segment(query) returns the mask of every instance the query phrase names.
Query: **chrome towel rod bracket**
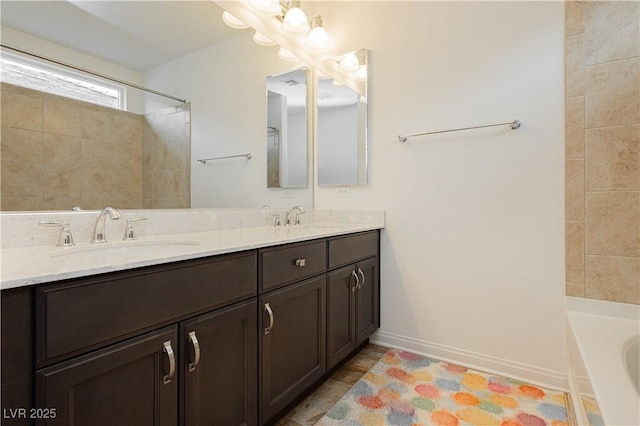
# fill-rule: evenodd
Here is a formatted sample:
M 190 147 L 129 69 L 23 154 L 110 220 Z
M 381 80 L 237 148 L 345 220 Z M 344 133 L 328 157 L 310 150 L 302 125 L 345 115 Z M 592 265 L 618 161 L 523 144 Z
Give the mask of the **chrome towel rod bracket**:
M 452 132 L 466 130 L 476 129 L 481 128 L 498 126 L 509 125 L 512 130 L 515 130 L 521 127 L 521 122 L 517 119 L 511 121 L 491 124 L 460 128 L 418 133 L 402 135 L 398 135 L 398 140 L 403 143 L 407 141 L 407 139 L 412 137 L 419 136 L 434 134 Z
M 245 154 L 233 155 L 229 156 L 215 157 L 203 159 L 198 159 L 197 161 L 203 163 L 201 164 L 205 164 L 208 162 L 207 161 L 224 159 L 235 158 L 244 157 L 248 160 L 252 158 L 252 154 L 251 153 L 247 153 Z

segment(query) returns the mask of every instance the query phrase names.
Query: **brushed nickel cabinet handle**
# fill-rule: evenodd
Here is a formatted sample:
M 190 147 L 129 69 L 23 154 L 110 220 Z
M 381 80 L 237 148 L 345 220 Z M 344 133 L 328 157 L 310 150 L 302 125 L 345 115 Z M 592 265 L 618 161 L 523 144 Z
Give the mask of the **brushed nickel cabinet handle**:
M 360 281 L 358 275 L 357 275 L 355 270 L 353 271 L 352 271 L 351 275 L 355 277 L 356 283 L 354 287 L 352 287 L 352 292 L 355 292 L 356 290 L 356 289 L 360 288 Z
M 365 275 L 361 268 L 358 268 L 358 273 L 361 275 L 362 279 L 362 280 L 359 286 L 359 289 L 363 287 L 365 283 Z
M 269 326 L 265 328 L 264 335 L 268 335 L 272 328 L 274 324 L 274 315 L 269 303 L 267 303 L 263 306 L 269 315 Z
M 196 368 L 200 361 L 200 347 L 199 342 L 194 330 L 188 333 L 189 339 L 194 349 L 194 361 L 188 364 L 188 368 L 189 372 L 193 372 Z
M 171 378 L 174 377 L 176 364 L 175 363 L 175 357 L 174 352 L 171 345 L 171 341 L 165 341 L 163 345 L 163 351 L 166 352 L 169 360 L 169 373 L 163 377 L 163 384 L 165 385 L 171 382 Z
M 302 259 L 296 259 L 295 264 L 297 266 L 301 268 L 305 266 L 306 264 L 306 259 L 304 258 L 300 258 Z

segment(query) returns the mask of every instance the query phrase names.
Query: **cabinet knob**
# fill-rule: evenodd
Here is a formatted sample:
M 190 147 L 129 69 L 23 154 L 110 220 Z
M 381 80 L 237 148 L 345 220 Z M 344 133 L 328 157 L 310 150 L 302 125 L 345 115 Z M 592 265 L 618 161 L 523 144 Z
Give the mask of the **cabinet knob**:
M 296 259 L 295 264 L 296 266 L 300 267 L 300 268 L 305 266 L 306 264 L 306 259 L 304 258 L 300 258 L 302 259 Z
M 363 287 L 365 283 L 365 277 L 364 273 L 361 268 L 358 268 L 358 272 L 361 276 L 362 277 L 362 281 L 360 282 L 358 287 L 359 289 Z

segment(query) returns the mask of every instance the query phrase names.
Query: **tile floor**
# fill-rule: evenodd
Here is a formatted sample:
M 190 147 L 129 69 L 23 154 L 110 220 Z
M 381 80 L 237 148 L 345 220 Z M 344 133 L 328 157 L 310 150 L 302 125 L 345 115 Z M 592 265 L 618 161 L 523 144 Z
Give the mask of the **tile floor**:
M 379 361 L 389 348 L 369 343 L 365 347 L 346 363 L 332 374 L 319 388 L 277 422 L 275 426 L 303 426 L 312 425 L 316 422 L 368 371 Z

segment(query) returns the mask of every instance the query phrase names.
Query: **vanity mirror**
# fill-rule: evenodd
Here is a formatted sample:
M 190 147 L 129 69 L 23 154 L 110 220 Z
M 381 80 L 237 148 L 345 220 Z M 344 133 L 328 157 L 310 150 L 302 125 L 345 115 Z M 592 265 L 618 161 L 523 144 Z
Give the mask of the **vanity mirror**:
M 266 85 L 267 93 L 267 187 L 272 188 L 285 188 L 306 187 L 308 182 L 307 158 L 308 154 L 307 133 L 307 69 L 303 68 L 282 74 L 268 77 Z
M 365 48 L 342 56 L 334 60 L 338 65 L 335 76 L 319 79 L 317 91 L 317 171 L 319 185 L 359 185 L 368 183 L 367 88 L 367 52 Z
M 129 91 L 129 104 L 139 106 L 133 114 L 152 114 L 158 125 L 147 135 L 162 143 L 155 151 L 147 149 L 152 142 L 137 125 L 123 126 L 131 116 L 121 111 L 107 118 L 102 110 L 75 108 L 53 111 L 50 98 L 40 101 L 40 117 L 45 113 L 45 120 L 36 124 L 37 129 L 20 128 L 19 119 L 11 130 L 5 131 L 5 108 L 3 108 L 2 209 L 7 210 L 66 210 L 76 205 L 84 209 L 100 209 L 109 204 L 118 208 L 261 207 L 289 207 L 294 204 L 312 208 L 313 198 L 306 171 L 303 179 L 293 180 L 295 189 L 267 188 L 265 76 L 280 74 L 291 69 L 291 63 L 277 58 L 277 48 L 257 46 L 252 40 L 253 30 L 230 29 L 222 21 L 222 8 L 210 1 L 123 2 L 105 1 L 18 1 L 2 0 L 2 43 L 71 63 L 185 99 L 190 103 L 186 106 L 174 101 L 157 105 L 158 97 Z M 5 157 L 5 141 L 15 140 L 34 130 L 40 134 L 28 134 L 45 143 L 37 156 L 19 155 L 13 162 Z M 143 171 L 101 170 L 105 161 L 112 161 L 116 153 L 125 153 L 129 160 L 153 162 L 153 176 Z M 33 98 L 19 89 L 9 96 L 3 96 L 3 103 L 10 102 L 22 112 Z M 46 161 L 59 159 L 62 167 L 54 174 Z M 9 209 L 6 197 L 21 198 L 24 203 Z M 88 175 L 72 174 L 68 170 L 80 164 Z M 61 121 L 54 123 L 47 121 L 46 112 L 55 112 Z M 121 131 L 133 126 L 134 145 Z M 45 203 L 57 192 L 62 195 L 54 205 Z M 181 31 L 175 22 L 188 22 L 189 32 Z M 77 193 L 100 195 L 77 201 Z M 312 157 L 306 153 L 304 168 L 308 169 Z M 224 157 L 204 164 L 197 159 Z M 25 175 L 36 166 L 43 167 L 34 175 Z M 97 140 L 93 131 L 109 132 Z M 71 129 L 71 134 L 59 135 L 60 128 Z M 147 193 L 158 201 L 146 204 Z M 55 106 L 75 104 L 56 100 Z M 92 181 L 97 185 L 93 189 L 87 186 Z M 52 156 L 52 148 L 62 148 Z M 251 159 L 238 155 L 251 153 Z M 20 185 L 7 185 L 12 179 Z M 167 130 L 159 135 L 157 129 Z

